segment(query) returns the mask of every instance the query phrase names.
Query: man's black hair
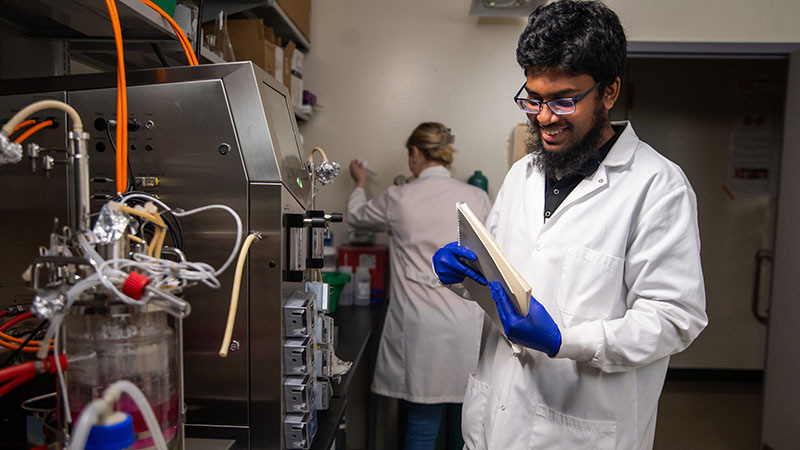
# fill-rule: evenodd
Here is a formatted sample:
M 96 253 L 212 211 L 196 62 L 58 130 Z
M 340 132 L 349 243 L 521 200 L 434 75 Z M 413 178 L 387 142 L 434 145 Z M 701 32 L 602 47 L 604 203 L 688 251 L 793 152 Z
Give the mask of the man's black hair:
M 543 70 L 555 67 L 571 75 L 589 74 L 604 87 L 610 85 L 618 77 L 622 78 L 625 64 L 627 46 L 625 34 L 617 15 L 601 2 L 581 0 L 562 0 L 549 4 L 540 6 L 530 15 L 528 24 L 519 39 L 517 50 L 517 63 L 525 70 L 532 67 Z

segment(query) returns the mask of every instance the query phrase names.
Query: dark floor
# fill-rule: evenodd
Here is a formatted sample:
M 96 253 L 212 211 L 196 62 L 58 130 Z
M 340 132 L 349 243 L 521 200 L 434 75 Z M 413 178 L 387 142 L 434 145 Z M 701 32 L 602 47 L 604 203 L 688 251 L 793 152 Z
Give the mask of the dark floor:
M 762 383 L 758 381 L 703 381 L 668 378 L 665 384 L 659 404 L 654 450 L 755 450 L 759 448 L 762 400 Z M 398 449 L 397 424 L 397 401 L 379 396 L 378 423 L 376 450 L 394 450 Z M 347 449 L 364 449 L 363 401 L 362 393 L 358 392 L 349 400 Z M 362 381 L 364 374 L 359 374 Z
M 665 384 L 659 404 L 654 450 L 671 450 L 675 449 L 688 450 L 756 450 L 759 446 L 762 400 L 762 382 L 668 380 Z

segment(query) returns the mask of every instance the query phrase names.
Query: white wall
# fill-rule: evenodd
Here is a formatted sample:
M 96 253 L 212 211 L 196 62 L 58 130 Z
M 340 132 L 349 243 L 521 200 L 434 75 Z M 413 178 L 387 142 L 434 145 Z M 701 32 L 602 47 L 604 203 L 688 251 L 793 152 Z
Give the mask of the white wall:
M 316 0 L 312 8 L 312 50 L 306 57 L 304 71 L 305 88 L 315 93 L 324 109 L 318 109 L 310 122 L 300 126 L 308 149 L 319 145 L 345 169 L 335 183 L 323 188 L 317 198 L 317 207 L 332 211 L 343 211 L 347 196 L 353 187 L 346 166 L 351 159 L 363 156 L 380 176 L 368 183 L 368 194 L 375 195 L 387 187 L 398 173 L 408 174 L 404 141 L 419 122 L 432 120 L 446 123 L 456 135 L 457 152 L 453 169 L 455 177 L 465 180 L 478 168 L 489 178 L 490 196 L 494 197 L 508 167 L 508 140 L 514 125 L 525 119 L 510 99 L 525 79 L 515 61 L 515 48 L 526 19 L 479 19 L 468 15 L 470 0 Z M 794 22 L 800 15 L 800 1 L 690 0 L 608 0 L 608 4 L 619 13 L 631 41 L 800 42 L 800 29 Z M 337 244 L 343 241 L 344 226 L 335 227 Z
M 342 212 L 347 197 L 354 186 L 346 166 L 352 158 L 364 157 L 380 176 L 368 183 L 368 194 L 375 195 L 388 186 L 397 174 L 410 175 L 404 143 L 415 126 L 422 121 L 439 121 L 449 125 L 456 137 L 454 175 L 464 181 L 478 168 L 490 179 L 490 194 L 495 193 L 507 169 L 508 138 L 514 125 L 525 118 L 511 100 L 524 78 L 515 61 L 516 41 L 526 22 L 521 18 L 479 24 L 477 18 L 468 16 L 469 2 L 460 0 L 424 1 L 323 0 L 314 2 L 312 10 L 312 50 L 305 59 L 304 80 L 307 89 L 315 92 L 324 109 L 317 110 L 310 123 L 301 126 L 306 149 L 321 145 L 330 158 L 342 164 L 344 173 L 332 184 L 323 188 L 317 198 L 317 207 Z M 337 243 L 344 235 L 335 228 Z
M 800 3 L 796 0 L 605 0 L 606 4 L 616 11 L 620 17 L 630 40 L 643 41 L 708 42 L 800 42 L 800 29 L 797 25 L 797 21 L 800 16 Z

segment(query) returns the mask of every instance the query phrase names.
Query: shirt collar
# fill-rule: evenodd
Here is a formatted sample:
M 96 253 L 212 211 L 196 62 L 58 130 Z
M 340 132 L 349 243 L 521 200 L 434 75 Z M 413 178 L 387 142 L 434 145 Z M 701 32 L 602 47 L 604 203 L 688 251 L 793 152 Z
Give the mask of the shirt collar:
M 622 166 L 626 165 L 630 162 L 639 143 L 639 139 L 633 129 L 632 125 L 627 121 L 622 121 L 618 122 L 612 122 L 612 126 L 624 126 L 624 128 L 602 163 L 603 165 L 611 167 Z
M 431 178 L 448 178 L 453 177 L 451 173 L 447 168 L 442 165 L 437 165 L 429 167 L 422 170 L 416 179 Z
M 589 177 L 594 174 L 611 150 L 624 130 L 624 126 L 617 124 L 612 125 L 614 133 L 611 138 L 602 145 L 598 150 L 595 156 L 586 162 L 577 172 L 577 174 L 583 177 Z

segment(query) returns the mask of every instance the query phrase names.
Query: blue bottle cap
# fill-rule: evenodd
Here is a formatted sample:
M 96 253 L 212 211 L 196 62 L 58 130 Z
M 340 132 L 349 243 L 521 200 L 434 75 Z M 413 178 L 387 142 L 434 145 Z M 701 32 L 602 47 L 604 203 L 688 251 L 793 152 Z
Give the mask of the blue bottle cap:
M 133 422 L 131 416 L 122 412 L 114 412 L 108 419 L 105 424 L 92 426 L 87 442 L 85 446 L 85 450 L 116 450 L 125 449 L 131 446 L 135 439 L 133 428 Z

